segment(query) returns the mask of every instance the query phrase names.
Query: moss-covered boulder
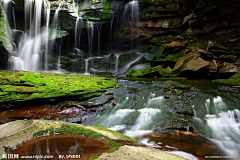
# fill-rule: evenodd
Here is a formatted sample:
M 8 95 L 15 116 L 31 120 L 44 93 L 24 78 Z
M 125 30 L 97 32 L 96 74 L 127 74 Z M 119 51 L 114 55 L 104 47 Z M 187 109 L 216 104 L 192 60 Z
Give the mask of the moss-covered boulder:
M 8 107 L 25 104 L 32 103 L 30 104 L 39 103 L 45 103 L 51 101 L 62 101 L 68 99 L 84 99 L 95 96 L 99 95 L 99 93 L 111 88 L 115 88 L 117 85 L 116 80 L 114 79 L 102 77 L 77 75 L 69 75 L 50 73 L 40 73 L 20 71 L 0 71 L 0 103 L 1 107 Z
M 228 79 L 219 79 L 213 80 L 214 82 L 225 83 L 236 85 L 240 85 L 240 72 L 238 73 L 237 73 Z
M 137 77 L 135 78 L 140 77 L 174 77 L 178 75 L 178 72 L 173 72 L 173 69 L 169 67 L 163 68 L 162 64 L 157 66 L 139 70 L 135 69 L 129 69 L 127 73 L 126 74 L 127 77 Z

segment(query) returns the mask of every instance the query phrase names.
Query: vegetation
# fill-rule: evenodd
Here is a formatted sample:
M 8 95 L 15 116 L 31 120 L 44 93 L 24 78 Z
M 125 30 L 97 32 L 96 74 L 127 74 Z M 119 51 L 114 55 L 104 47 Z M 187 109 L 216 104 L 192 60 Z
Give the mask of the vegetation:
M 214 82 L 225 83 L 237 85 L 240 85 L 240 73 L 238 73 L 234 75 L 228 79 L 219 79 L 213 80 Z
M 40 99 L 45 99 L 49 101 L 53 101 L 59 98 L 68 97 L 77 97 L 80 99 L 85 99 L 89 97 L 95 96 L 109 88 L 113 88 L 117 87 L 116 80 L 109 78 L 92 76 L 74 75 L 69 75 L 50 73 L 40 73 L 20 71 L 0 71 L 0 103 L 2 107 L 10 106 L 15 103 L 28 101 Z
M 91 137 L 92 138 L 101 140 L 105 142 L 106 142 L 107 145 L 111 147 L 108 152 L 110 153 L 115 151 L 119 149 L 120 145 L 119 143 L 114 140 L 113 140 L 108 137 L 98 133 L 89 129 L 83 128 L 85 127 L 80 127 L 73 125 L 64 125 L 60 127 L 61 128 L 55 130 L 53 129 L 42 130 L 38 132 L 34 133 L 33 137 L 37 137 L 42 136 L 48 134 L 54 134 L 58 133 L 63 134 L 71 134 L 75 135 Z M 103 127 L 95 126 L 95 127 L 99 129 L 111 131 Z M 96 159 L 102 154 L 97 154 L 91 159 Z M 123 135 L 119 133 L 119 135 L 123 136 Z M 134 138 L 135 142 L 137 141 Z M 114 132 L 113 130 L 112 132 Z

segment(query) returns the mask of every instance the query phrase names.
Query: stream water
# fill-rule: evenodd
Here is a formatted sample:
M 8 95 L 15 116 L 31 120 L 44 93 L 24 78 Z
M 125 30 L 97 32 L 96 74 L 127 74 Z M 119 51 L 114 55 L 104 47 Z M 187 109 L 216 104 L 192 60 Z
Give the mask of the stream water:
M 240 87 L 238 86 L 215 83 L 210 81 L 190 80 L 166 80 L 154 78 L 156 79 L 118 79 L 119 87 L 108 93 L 113 97 L 106 103 L 94 108 L 85 109 L 79 105 L 82 102 L 70 102 L 61 104 L 25 107 L 17 109 L 9 109 L 0 111 L 1 123 L 19 119 L 45 119 L 60 120 L 64 119 L 71 122 L 82 123 L 88 125 L 96 125 L 105 127 L 122 133 L 139 140 L 143 143 L 156 148 L 184 156 L 193 160 L 198 159 L 203 160 L 210 156 L 219 156 L 214 159 L 233 159 L 238 159 L 240 156 L 240 99 Z
M 123 79 L 118 79 L 119 88 L 113 91 L 115 106 L 109 103 L 102 107 L 108 108 L 105 112 L 97 113 L 96 117 L 87 120 L 85 123 L 89 125 L 99 125 L 122 133 L 139 140 L 145 144 L 171 152 L 182 151 L 190 153 L 196 156 L 189 159 L 194 159 L 197 157 L 200 159 L 205 159 L 205 156 L 218 156 L 232 158 L 240 157 L 240 118 L 239 109 L 240 95 L 238 86 L 230 86 L 209 82 L 211 81 L 197 81 L 191 80 L 167 81 L 152 79 L 131 80 Z

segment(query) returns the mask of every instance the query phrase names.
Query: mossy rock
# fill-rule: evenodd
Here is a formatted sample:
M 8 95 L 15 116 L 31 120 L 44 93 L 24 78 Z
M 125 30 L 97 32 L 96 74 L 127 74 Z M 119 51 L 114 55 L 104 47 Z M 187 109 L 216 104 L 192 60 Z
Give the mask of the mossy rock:
M 126 136 L 120 133 L 115 132 L 105 128 L 97 126 L 89 126 L 60 121 L 40 120 L 19 120 L 0 125 L 0 129 L 5 131 L 0 133 L 0 157 L 7 152 L 3 146 L 8 146 L 8 148 L 16 148 L 17 145 L 23 142 L 31 139 L 37 136 L 42 136 L 46 134 L 57 134 L 59 133 L 86 136 L 93 139 L 104 141 L 110 148 L 108 151 L 97 155 L 95 157 L 91 157 L 91 159 L 119 159 L 120 156 L 122 160 L 123 159 L 141 159 L 142 157 L 147 155 L 148 159 L 153 160 L 153 159 L 170 160 L 187 160 L 185 158 L 162 151 L 142 144 L 136 140 L 132 138 Z
M 155 66 L 157 67 L 153 67 L 141 70 L 129 69 L 127 73 L 126 74 L 127 77 L 145 77 L 149 75 L 150 74 L 156 74 L 160 76 L 158 72 L 158 69 L 162 67 L 160 66 Z
M 108 89 L 117 87 L 116 80 L 111 78 L 101 77 L 82 75 L 70 75 L 50 73 L 27 72 L 23 71 L 0 71 L 0 103 L 1 107 L 8 107 L 16 105 L 22 103 L 40 100 L 43 103 L 47 101 L 54 101 L 74 98 L 81 99 L 86 99 L 86 98 L 99 95 L 99 93 L 107 90 Z
M 237 73 L 228 79 L 220 79 L 212 80 L 215 82 L 224 83 L 236 85 L 240 85 L 240 73 Z
M 198 39 L 188 44 L 187 45 L 188 48 L 191 49 L 193 47 L 206 48 L 207 46 L 209 41 L 205 39 Z

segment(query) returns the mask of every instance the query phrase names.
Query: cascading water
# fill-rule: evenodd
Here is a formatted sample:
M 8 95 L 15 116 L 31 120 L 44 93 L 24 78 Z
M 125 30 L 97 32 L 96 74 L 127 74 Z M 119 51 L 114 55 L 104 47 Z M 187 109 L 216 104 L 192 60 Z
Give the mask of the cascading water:
M 47 43 L 49 34 L 48 33 L 49 19 L 50 13 L 50 8 L 49 3 L 45 0 L 39 0 L 35 1 L 31 0 L 25 0 L 25 7 L 24 5 L 25 11 L 25 31 L 18 45 L 18 47 L 15 52 L 17 55 L 13 54 L 9 60 L 11 64 L 13 70 L 19 70 L 38 71 L 40 67 L 40 60 L 42 52 L 41 44 L 42 45 Z M 42 29 L 43 24 L 41 24 L 41 21 L 43 12 L 46 17 L 45 28 L 46 29 Z M 44 10 L 41 9 L 44 8 Z M 47 59 L 44 60 L 47 61 Z
M 227 155 L 236 156 L 240 156 L 239 152 L 240 148 L 240 114 L 239 109 L 230 110 L 229 111 L 227 106 L 224 102 L 222 98 L 223 97 L 217 96 L 216 98 L 210 99 L 206 99 L 205 105 L 206 109 L 206 114 L 204 118 L 204 119 L 197 118 L 197 113 L 195 113 L 196 115 L 194 119 L 196 124 L 200 126 L 204 125 L 206 127 L 204 128 L 203 129 L 203 134 L 210 138 L 210 140 L 217 144 L 226 154 Z

